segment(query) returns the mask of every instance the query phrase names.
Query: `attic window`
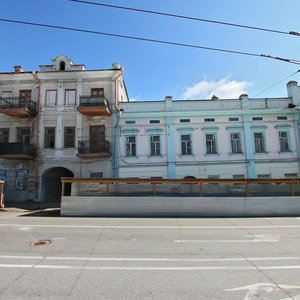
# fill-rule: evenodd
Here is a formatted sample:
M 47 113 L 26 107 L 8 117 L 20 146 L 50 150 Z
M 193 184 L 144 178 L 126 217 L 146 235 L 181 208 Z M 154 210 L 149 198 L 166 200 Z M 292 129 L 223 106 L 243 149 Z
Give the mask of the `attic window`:
M 59 64 L 59 70 L 65 70 L 65 62 L 63 61 L 62 60 Z

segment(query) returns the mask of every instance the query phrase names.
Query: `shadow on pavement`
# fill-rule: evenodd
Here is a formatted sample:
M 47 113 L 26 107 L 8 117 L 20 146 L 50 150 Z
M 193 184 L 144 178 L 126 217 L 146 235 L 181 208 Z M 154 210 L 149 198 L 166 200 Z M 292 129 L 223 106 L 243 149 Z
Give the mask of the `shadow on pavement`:
M 60 217 L 60 208 L 54 208 L 56 209 L 51 209 L 41 210 L 25 212 L 25 213 L 20 215 L 20 217 Z
M 28 217 L 32 216 L 43 217 L 56 217 L 60 216 L 60 205 L 62 205 L 58 202 L 39 202 L 29 201 L 19 202 L 11 201 L 5 203 L 5 207 L 1 209 L 1 211 L 6 212 L 14 212 L 18 214 L 18 216 L 24 217 L 28 216 Z

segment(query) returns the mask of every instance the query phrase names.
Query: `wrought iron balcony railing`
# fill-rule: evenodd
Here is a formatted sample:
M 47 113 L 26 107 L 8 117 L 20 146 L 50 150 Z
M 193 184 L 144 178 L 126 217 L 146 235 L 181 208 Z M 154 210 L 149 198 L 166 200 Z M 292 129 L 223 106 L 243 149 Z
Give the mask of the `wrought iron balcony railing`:
M 79 105 L 78 110 L 81 113 L 85 115 L 95 116 L 104 115 L 110 115 L 109 105 L 109 101 L 103 96 L 102 97 L 88 96 L 81 96 Z
M 107 107 L 109 106 L 108 101 L 105 97 L 86 96 L 80 96 L 80 106 L 85 107 L 91 107 L 102 106 Z
M 28 114 L 30 115 L 34 115 L 38 112 L 37 111 L 36 103 L 30 100 L 25 100 L 17 97 L 3 98 L 0 97 L 0 108 L 1 112 L 6 113 L 10 115 L 14 115 L 18 116 L 18 113 L 13 113 L 12 111 L 16 110 L 20 110 L 20 115 L 22 114 L 21 111 L 24 111 Z
M 110 142 L 105 140 L 106 141 L 94 142 L 95 141 L 92 142 L 88 140 L 78 141 L 78 156 L 91 156 L 95 155 L 104 156 L 110 156 Z
M 0 143 L 0 157 L 13 158 L 19 157 L 20 158 L 34 158 L 36 155 L 36 149 L 33 145 L 15 142 L 9 142 L 7 143 Z

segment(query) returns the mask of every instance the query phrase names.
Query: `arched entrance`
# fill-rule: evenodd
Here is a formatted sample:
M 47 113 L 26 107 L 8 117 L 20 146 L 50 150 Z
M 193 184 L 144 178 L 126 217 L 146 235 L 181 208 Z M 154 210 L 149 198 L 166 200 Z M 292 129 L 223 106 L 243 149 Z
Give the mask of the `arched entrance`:
M 42 178 L 42 190 L 41 188 L 42 201 L 55 202 L 60 202 L 61 198 L 61 190 L 62 186 L 61 181 L 61 177 L 74 177 L 74 176 L 73 172 L 63 167 L 55 167 L 47 170 L 43 173 Z M 66 183 L 65 190 L 65 195 L 70 195 L 71 193 L 71 186 L 67 184 Z

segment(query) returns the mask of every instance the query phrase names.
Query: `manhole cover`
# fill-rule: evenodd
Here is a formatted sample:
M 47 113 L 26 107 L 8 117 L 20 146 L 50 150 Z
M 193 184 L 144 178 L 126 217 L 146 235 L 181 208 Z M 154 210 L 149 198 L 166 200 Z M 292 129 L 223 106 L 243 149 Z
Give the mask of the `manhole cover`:
M 35 240 L 37 241 L 30 242 L 30 246 L 41 246 L 50 244 L 52 242 L 49 240 Z

